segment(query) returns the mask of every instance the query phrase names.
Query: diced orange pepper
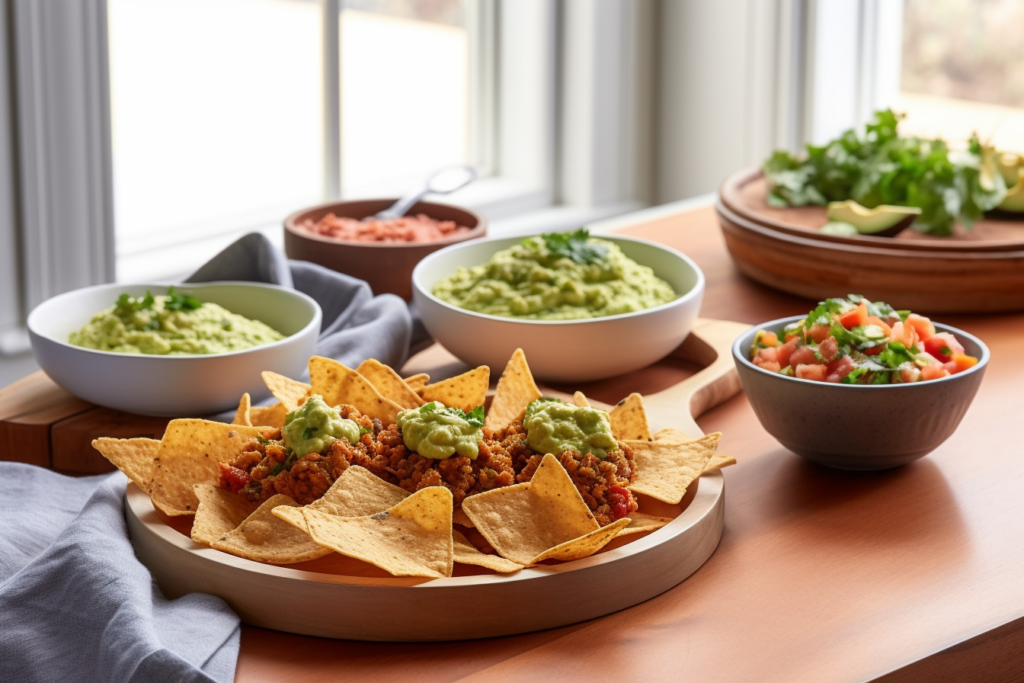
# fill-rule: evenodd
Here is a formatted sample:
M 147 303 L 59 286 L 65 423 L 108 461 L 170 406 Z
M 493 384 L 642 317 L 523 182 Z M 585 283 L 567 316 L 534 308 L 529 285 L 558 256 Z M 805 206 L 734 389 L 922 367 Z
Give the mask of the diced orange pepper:
M 867 324 L 868 314 L 866 303 L 862 300 L 857 307 L 839 316 L 839 322 L 847 329 L 851 329 L 855 327 Z
M 974 366 L 978 363 L 978 358 L 962 354 L 956 354 L 953 357 L 951 362 L 946 364 L 947 369 L 949 369 L 952 375 L 961 372 L 962 372 Z

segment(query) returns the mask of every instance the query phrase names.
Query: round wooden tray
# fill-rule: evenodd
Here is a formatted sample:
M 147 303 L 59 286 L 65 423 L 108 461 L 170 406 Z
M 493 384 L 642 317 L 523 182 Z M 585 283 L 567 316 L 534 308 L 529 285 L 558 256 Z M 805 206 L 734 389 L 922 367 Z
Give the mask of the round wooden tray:
M 890 303 L 897 308 L 918 310 L 927 313 L 980 313 L 1024 310 L 1024 221 L 981 220 L 969 234 L 960 230 L 950 238 L 930 237 L 908 230 L 896 238 L 827 236 L 816 231 L 826 220 L 824 207 L 772 208 L 765 202 L 767 185 L 758 168 L 748 168 L 729 176 L 720 191 L 716 209 L 730 253 L 744 275 L 770 287 L 815 300 L 854 293 Z
M 671 506 L 641 497 L 641 510 L 676 519 L 648 535 L 615 540 L 599 553 L 579 561 L 538 566 L 505 577 L 458 564 L 451 579 L 395 578 L 371 565 L 335 554 L 299 565 L 271 566 L 239 558 L 192 542 L 188 535 L 191 518 L 168 518 L 157 512 L 144 492 L 130 483 L 126 495 L 126 520 L 137 556 L 150 569 L 164 594 L 172 599 L 196 591 L 223 597 L 246 624 L 313 636 L 374 641 L 443 641 L 501 636 L 558 627 L 602 616 L 638 604 L 675 586 L 696 571 L 713 553 L 722 535 L 724 518 L 724 479 L 720 471 L 697 479 L 679 505 Z M 749 326 L 732 322 L 699 320 L 691 336 L 672 355 L 707 366 L 688 380 L 645 398 L 653 430 L 671 425 L 695 437 L 701 434 L 692 418 L 740 391 L 729 349 L 732 340 Z

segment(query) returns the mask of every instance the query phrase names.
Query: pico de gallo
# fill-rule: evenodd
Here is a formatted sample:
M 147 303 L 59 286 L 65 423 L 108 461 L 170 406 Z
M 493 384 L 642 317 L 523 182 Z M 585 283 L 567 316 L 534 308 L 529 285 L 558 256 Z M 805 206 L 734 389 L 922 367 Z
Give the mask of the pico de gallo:
M 978 359 L 965 353 L 965 349 L 951 332 L 939 332 L 928 318 L 905 310 L 896 310 L 884 302 L 871 302 L 862 296 L 852 294 L 845 298 L 832 298 L 822 302 L 803 319 L 786 326 L 780 333 L 761 329 L 755 336 L 750 353 L 752 362 L 762 369 L 801 379 L 837 383 L 867 385 L 897 384 L 938 379 L 965 371 L 978 363 Z

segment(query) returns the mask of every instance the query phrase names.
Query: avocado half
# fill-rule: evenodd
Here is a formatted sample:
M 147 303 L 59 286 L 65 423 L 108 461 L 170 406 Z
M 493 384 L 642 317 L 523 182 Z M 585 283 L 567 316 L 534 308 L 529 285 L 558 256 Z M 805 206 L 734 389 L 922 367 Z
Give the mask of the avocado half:
M 1007 188 L 1007 194 L 1002 203 L 995 208 L 1002 211 L 1017 213 L 1024 213 L 1024 157 L 1010 153 L 1001 153 L 998 162 L 999 170 L 1005 180 Z
M 911 225 L 922 212 L 921 208 L 886 205 L 882 205 L 869 209 L 852 200 L 840 202 L 830 202 L 828 206 L 828 221 L 846 223 L 854 226 L 859 234 L 883 237 L 894 237 Z

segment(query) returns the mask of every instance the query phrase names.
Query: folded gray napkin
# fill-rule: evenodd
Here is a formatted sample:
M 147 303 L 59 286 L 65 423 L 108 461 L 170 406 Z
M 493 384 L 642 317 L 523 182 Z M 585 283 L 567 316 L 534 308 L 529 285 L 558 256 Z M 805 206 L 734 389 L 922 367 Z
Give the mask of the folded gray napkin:
M 162 596 L 147 569 L 136 559 L 126 531 L 123 506 L 126 479 L 121 473 L 85 478 L 71 478 L 28 465 L 0 461 L 0 681 L 231 681 L 234 677 L 240 634 L 238 618 L 220 598 L 195 593 L 170 602 Z M 197 271 L 188 281 L 239 280 L 267 282 L 298 289 L 315 298 L 323 310 L 323 322 L 316 352 L 354 367 L 370 356 L 397 367 L 407 358 L 413 326 L 409 311 L 402 299 L 391 295 L 373 296 L 367 283 L 305 262 L 289 262 L 264 236 L 253 233 L 238 240 Z

